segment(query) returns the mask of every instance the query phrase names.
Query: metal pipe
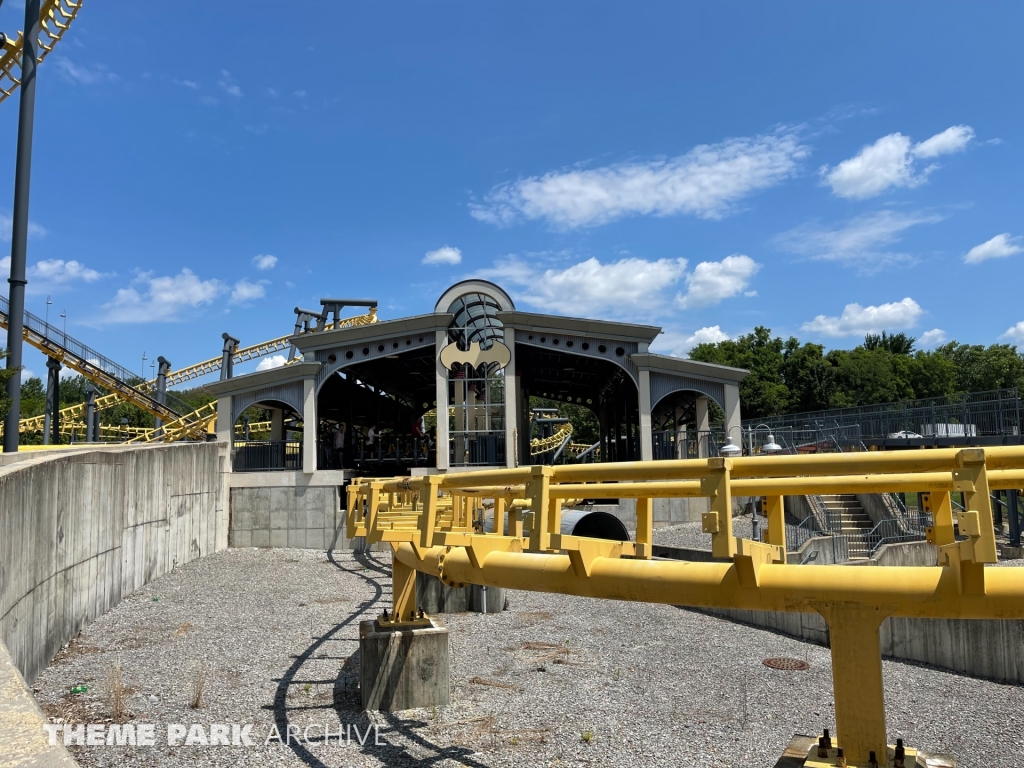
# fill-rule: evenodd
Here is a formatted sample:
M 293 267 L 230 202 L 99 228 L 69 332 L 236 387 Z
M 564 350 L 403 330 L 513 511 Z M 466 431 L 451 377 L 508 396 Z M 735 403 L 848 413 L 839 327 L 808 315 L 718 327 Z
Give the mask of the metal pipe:
M 780 564 L 761 565 L 756 586 L 741 586 L 733 562 L 697 562 L 625 559 L 600 557 L 593 561 L 589 577 L 578 577 L 567 554 L 492 552 L 484 556 L 480 568 L 474 568 L 465 547 L 432 547 L 419 560 L 411 544 L 399 544 L 394 556 L 410 567 L 441 577 L 445 583 L 477 584 L 512 589 L 675 605 L 814 613 L 827 606 L 878 607 L 887 615 L 917 618 L 982 619 L 1024 619 L 1024 574 L 1013 568 L 985 569 L 985 592 L 979 593 L 963 592 L 955 569 L 939 566 L 864 568 L 830 565 L 802 568 Z
M 25 297 L 31 163 L 37 66 L 37 50 L 41 24 L 40 13 L 40 0 L 26 0 L 23 50 L 21 61 L 21 86 L 14 194 L 9 292 L 8 349 L 6 368 L 15 372 L 7 382 L 7 394 L 10 399 L 10 407 L 5 419 L 4 452 L 18 452 L 20 434 L 21 374 L 23 355 L 24 296 Z

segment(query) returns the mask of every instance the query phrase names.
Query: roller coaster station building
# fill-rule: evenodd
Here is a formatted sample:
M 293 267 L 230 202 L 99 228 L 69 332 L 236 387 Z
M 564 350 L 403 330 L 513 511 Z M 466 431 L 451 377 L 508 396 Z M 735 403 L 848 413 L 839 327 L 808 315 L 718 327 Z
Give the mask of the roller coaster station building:
M 234 471 L 295 471 L 308 475 L 320 472 L 372 475 L 416 474 L 561 461 L 634 461 L 708 454 L 700 436 L 708 434 L 712 401 L 723 412 L 725 435 L 740 431 L 739 383 L 747 371 L 649 352 L 660 327 L 518 311 L 507 292 L 494 283 L 473 278 L 446 289 L 431 314 L 334 328 L 343 305 L 375 305 L 374 301 L 324 300 L 321 314 L 296 309 L 299 319 L 291 344 L 303 361 L 234 377 L 226 364 L 220 381 L 206 387 L 217 396 L 217 439 L 233 441 Z M 561 418 L 529 408 L 532 395 L 592 410 L 600 426 L 597 443 L 573 442 Z M 250 433 L 245 423 L 254 406 L 270 410 L 270 436 Z

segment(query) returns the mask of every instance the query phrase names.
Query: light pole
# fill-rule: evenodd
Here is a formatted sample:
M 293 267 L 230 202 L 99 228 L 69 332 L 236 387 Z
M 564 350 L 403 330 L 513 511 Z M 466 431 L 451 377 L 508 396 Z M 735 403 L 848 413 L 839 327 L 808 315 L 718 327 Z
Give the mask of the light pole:
M 750 455 L 754 455 L 754 446 L 753 441 L 755 433 L 761 429 L 768 431 L 768 437 L 767 442 L 761 445 L 761 453 L 770 455 L 779 453 L 784 450 L 782 446 L 775 442 L 775 438 L 770 426 L 764 424 L 759 424 L 748 431 L 749 439 L 749 449 Z
M 48 316 L 49 308 L 52 303 L 50 295 L 47 295 L 46 300 L 45 317 L 44 322 L 46 326 L 48 333 Z
M 62 310 L 60 317 L 63 319 L 63 334 L 64 338 L 62 340 L 63 345 L 66 346 L 66 323 L 67 315 L 66 310 Z
M 7 369 L 14 372 L 7 383 L 7 393 L 11 403 L 5 420 L 4 452 L 18 452 L 20 427 L 21 379 L 26 273 L 32 143 L 39 35 L 41 27 L 40 0 L 26 0 L 23 50 L 21 62 L 21 85 L 12 225 L 9 290 L 9 312 Z
M 144 351 L 141 358 L 142 362 L 140 378 L 144 379 L 145 363 L 148 359 L 145 351 Z

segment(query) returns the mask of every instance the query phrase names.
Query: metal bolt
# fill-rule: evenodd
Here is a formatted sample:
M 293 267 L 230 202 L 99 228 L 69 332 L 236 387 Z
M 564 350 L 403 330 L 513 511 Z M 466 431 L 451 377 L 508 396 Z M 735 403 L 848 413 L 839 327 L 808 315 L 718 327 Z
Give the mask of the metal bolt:
M 875 751 L 869 751 L 869 765 L 872 768 L 878 768 L 878 764 Z
M 844 755 L 844 750 L 841 748 L 837 748 L 837 765 L 840 768 L 845 768 L 847 765 L 846 759 Z
M 384 621 L 388 621 L 388 612 L 386 608 L 384 608 L 383 611 L 383 619 Z

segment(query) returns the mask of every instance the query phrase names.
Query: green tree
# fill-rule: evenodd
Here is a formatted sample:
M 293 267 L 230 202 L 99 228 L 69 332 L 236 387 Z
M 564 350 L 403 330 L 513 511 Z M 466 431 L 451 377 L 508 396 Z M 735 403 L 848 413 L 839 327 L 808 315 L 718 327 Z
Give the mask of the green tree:
M 0 367 L 0 418 L 6 418 L 11 404 L 10 398 L 7 395 L 7 383 L 14 374 L 15 370 L 9 370 L 5 367 Z M 0 349 L 0 363 L 7 358 L 7 349 Z

